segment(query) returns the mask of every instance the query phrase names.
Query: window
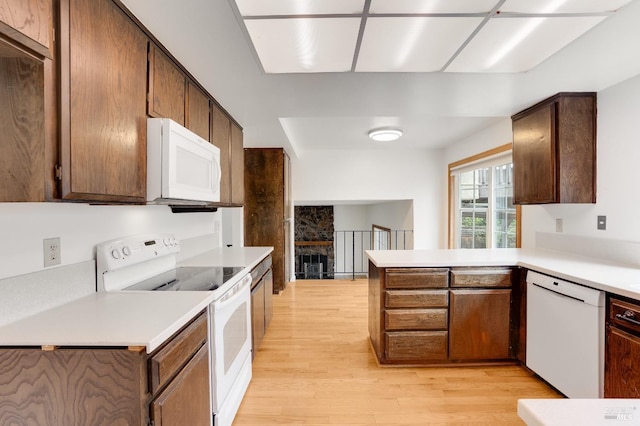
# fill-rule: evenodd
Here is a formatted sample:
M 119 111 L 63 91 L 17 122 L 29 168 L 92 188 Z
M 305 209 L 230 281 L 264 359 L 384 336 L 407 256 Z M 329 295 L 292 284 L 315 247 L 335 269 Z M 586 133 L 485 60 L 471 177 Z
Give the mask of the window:
M 512 248 L 519 247 L 519 224 L 520 208 L 513 205 L 513 172 L 511 156 L 511 145 L 509 144 L 470 158 L 449 165 L 450 193 L 450 231 L 449 246 L 453 248 Z

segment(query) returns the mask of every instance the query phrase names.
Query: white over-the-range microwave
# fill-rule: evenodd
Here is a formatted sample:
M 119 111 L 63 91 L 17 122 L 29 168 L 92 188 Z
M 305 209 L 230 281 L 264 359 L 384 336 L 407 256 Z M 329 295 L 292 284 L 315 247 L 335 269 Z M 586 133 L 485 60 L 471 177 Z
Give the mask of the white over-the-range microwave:
M 219 148 L 172 120 L 165 118 L 147 118 L 147 199 L 148 203 L 167 204 L 204 204 L 220 201 L 220 185 L 221 173 Z

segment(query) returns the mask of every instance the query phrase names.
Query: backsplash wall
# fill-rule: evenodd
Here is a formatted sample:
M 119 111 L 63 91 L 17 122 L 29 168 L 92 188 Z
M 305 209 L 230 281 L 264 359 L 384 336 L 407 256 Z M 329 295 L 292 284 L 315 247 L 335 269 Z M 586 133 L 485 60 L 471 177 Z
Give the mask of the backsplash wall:
M 136 234 L 163 232 L 172 233 L 181 240 L 215 234 L 210 243 L 215 247 L 221 246 L 221 225 L 220 212 L 212 213 L 195 213 L 173 214 L 168 206 L 145 205 L 139 206 L 105 205 L 106 206 L 75 203 L 0 203 L 0 230 L 4 243 L 0 245 L 0 279 L 54 268 L 43 268 L 43 238 L 60 237 L 61 253 L 61 266 L 69 265 L 94 259 L 96 244 L 108 240 Z

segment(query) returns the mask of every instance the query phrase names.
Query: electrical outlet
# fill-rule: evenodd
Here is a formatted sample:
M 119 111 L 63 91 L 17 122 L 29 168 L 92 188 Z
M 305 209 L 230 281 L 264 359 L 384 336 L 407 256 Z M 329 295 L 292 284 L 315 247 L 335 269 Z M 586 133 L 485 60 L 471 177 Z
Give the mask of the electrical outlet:
M 61 264 L 61 258 L 60 237 L 44 239 L 43 242 L 44 267 L 48 267 L 57 265 Z
M 558 233 L 562 233 L 563 231 L 563 219 L 557 218 L 556 221 L 556 232 Z

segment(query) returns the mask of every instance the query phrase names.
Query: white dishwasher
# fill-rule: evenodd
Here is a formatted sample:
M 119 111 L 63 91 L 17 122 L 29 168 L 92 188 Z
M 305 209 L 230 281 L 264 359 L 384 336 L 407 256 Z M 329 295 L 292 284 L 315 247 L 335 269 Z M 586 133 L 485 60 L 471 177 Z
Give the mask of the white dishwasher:
M 604 385 L 605 293 L 601 291 L 531 271 L 527 272 L 527 316 L 526 365 L 537 374 L 569 398 L 602 398 Z

